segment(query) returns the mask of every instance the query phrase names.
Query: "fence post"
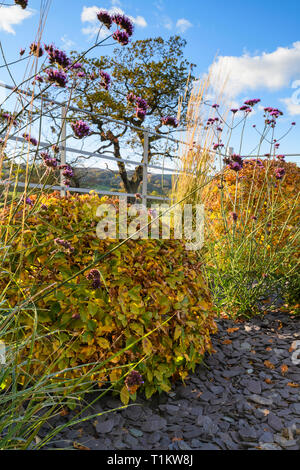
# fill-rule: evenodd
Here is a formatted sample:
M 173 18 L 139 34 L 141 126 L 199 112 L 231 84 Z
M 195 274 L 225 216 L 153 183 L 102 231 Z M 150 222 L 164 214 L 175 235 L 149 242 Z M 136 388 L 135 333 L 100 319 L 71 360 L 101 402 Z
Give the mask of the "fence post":
M 62 106 L 61 114 L 62 124 L 61 136 L 60 155 L 60 164 L 65 166 L 66 162 L 66 107 Z M 60 183 L 61 189 L 60 193 L 62 197 L 66 196 L 66 186 L 64 185 L 64 181 L 63 170 L 61 170 L 60 175 Z
M 146 207 L 147 203 L 147 184 L 148 166 L 148 162 L 149 142 L 149 135 L 148 131 L 144 131 L 144 145 L 143 166 L 143 174 L 142 195 L 142 202 L 145 207 Z

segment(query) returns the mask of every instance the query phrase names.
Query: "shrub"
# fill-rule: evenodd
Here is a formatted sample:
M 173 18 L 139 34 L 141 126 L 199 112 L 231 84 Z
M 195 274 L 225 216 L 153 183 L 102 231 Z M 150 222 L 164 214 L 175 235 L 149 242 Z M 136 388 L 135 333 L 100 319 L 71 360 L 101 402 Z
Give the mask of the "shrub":
M 201 271 L 201 263 L 194 252 L 186 251 L 181 240 L 130 240 L 111 253 L 100 263 L 91 266 L 96 257 L 107 252 L 119 243 L 114 239 L 98 240 L 96 233 L 96 210 L 100 203 L 109 202 L 117 206 L 116 201 L 105 198 L 101 200 L 95 195 L 60 197 L 55 193 L 37 200 L 31 197 L 31 204 L 27 204 L 24 230 L 13 238 L 12 245 L 3 263 L 4 271 L 16 274 L 14 282 L 8 274 L 1 275 L 0 288 L 8 286 L 6 291 L 7 307 L 11 308 L 55 282 L 55 287 L 46 296 L 38 295 L 33 302 L 37 312 L 38 330 L 44 334 L 30 353 L 32 357 L 30 373 L 35 377 L 54 357 L 58 358 L 53 372 L 57 372 L 85 364 L 86 366 L 64 373 L 64 377 L 83 375 L 100 362 L 107 361 L 102 369 L 92 374 L 92 379 L 100 385 L 115 383 L 121 388 L 124 376 L 133 366 L 142 375 L 146 397 L 150 397 L 155 391 L 170 391 L 172 380 L 187 378 L 188 371 L 202 361 L 204 353 L 212 351 L 210 333 L 216 330 L 209 296 Z M 22 311 L 18 320 L 23 336 L 30 335 L 33 327 L 32 314 Z M 9 225 L 14 235 L 23 218 L 22 211 L 15 214 Z M 129 398 L 128 388 L 124 384 L 120 395 L 125 403 Z M 9 213 L 2 211 L 2 223 L 7 223 Z M 56 332 L 49 340 L 46 334 Z
M 246 159 L 242 170 L 238 172 L 227 170 L 223 176 L 213 181 L 207 188 L 204 196 L 207 202 L 207 207 L 210 214 L 210 225 L 215 227 L 215 233 L 219 236 L 225 234 L 229 227 L 233 226 L 234 220 L 233 213 L 236 213 L 237 219 L 235 224 L 236 230 L 243 230 L 244 235 L 253 232 L 253 227 L 258 226 L 255 230 L 256 241 L 259 243 L 268 237 L 272 244 L 283 246 L 291 237 L 291 233 L 297 229 L 299 218 L 299 206 L 297 202 L 300 189 L 300 169 L 295 163 L 279 162 L 275 160 L 262 162 L 254 159 Z M 281 180 L 276 177 L 279 168 L 284 168 L 285 174 Z M 225 215 L 228 220 L 223 220 Z

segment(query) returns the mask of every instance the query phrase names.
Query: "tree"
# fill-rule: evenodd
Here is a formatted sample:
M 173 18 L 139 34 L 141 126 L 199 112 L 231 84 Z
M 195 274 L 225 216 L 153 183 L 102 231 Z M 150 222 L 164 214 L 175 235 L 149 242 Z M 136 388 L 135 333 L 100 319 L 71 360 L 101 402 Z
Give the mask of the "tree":
M 149 135 L 149 151 L 148 158 L 149 162 L 162 154 L 171 158 L 174 151 L 174 145 L 163 143 L 161 136 L 176 131 L 176 127 L 168 129 L 162 122 L 162 117 L 167 115 L 177 118 L 179 98 L 185 96 L 181 106 L 181 116 L 180 125 L 184 128 L 187 103 L 193 78 L 191 74 L 194 64 L 189 63 L 183 56 L 183 50 L 187 42 L 178 36 L 174 36 L 166 40 L 160 37 L 136 41 L 127 46 L 115 50 L 113 56 L 102 56 L 98 58 L 81 60 L 85 76 L 76 90 L 72 101 L 77 107 L 99 114 L 93 116 L 84 114 L 81 118 L 89 123 L 93 135 L 98 136 L 101 143 L 96 152 L 110 152 L 117 158 L 122 158 L 122 144 L 129 146 L 141 159 L 141 164 L 136 166 L 135 170 L 129 174 L 123 162 L 117 161 L 119 173 L 125 189 L 129 193 L 136 193 L 142 180 L 143 168 L 142 163 L 143 155 L 144 135 L 143 130 L 147 127 L 155 131 L 159 135 Z M 146 100 L 148 106 L 145 120 L 142 113 L 138 118 L 131 99 L 134 96 Z M 111 86 L 101 87 L 95 77 L 99 77 L 99 70 L 110 74 L 111 80 Z M 100 116 L 106 116 L 136 126 L 138 130 L 133 130 L 107 121 Z M 77 57 L 77 53 L 73 53 L 73 59 Z

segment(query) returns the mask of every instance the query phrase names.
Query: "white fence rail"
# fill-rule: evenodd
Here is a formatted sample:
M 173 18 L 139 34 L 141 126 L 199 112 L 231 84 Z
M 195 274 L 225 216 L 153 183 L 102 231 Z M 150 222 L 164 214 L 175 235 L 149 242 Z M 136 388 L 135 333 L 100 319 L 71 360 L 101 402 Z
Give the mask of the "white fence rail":
M 126 164 L 142 165 L 143 169 L 142 188 L 142 198 L 144 205 L 149 200 L 168 200 L 169 198 L 161 196 L 148 195 L 148 177 L 149 169 L 156 169 L 170 172 L 174 175 L 184 173 L 193 175 L 193 173 L 154 164 L 148 162 L 149 148 L 149 135 L 153 135 L 177 144 L 191 145 L 183 140 L 175 139 L 168 135 L 163 135 L 146 128 L 141 128 L 109 117 L 71 106 L 66 106 L 66 103 L 59 102 L 43 96 L 39 95 L 32 97 L 32 93 L 19 89 L 17 92 L 23 94 L 35 99 L 40 99 L 62 108 L 61 109 L 62 129 L 60 143 L 60 162 L 62 165 L 68 162 L 68 152 L 84 156 L 100 158 L 105 160 L 117 162 L 122 162 Z M 92 116 L 96 116 L 108 122 L 110 122 L 136 130 L 143 132 L 144 136 L 143 157 L 141 161 L 114 157 L 103 153 L 97 153 L 70 147 L 66 145 L 66 119 L 68 111 L 83 113 Z M 51 189 L 60 191 L 63 197 L 67 191 L 83 193 L 88 193 L 92 190 L 99 194 L 104 195 L 134 197 L 134 194 L 118 191 L 95 190 L 91 188 L 65 187 L 64 183 L 64 179 L 61 171 L 59 186 L 55 186 L 36 184 L 31 183 L 27 184 L 17 181 L 0 180 L 0 185 L 10 185 L 17 184 L 17 186 L 24 187 Z M 21 143 L 26 141 L 23 137 L 15 136 L 9 136 L 7 139 Z M 45 149 L 51 147 L 51 144 L 39 141 L 38 146 L 39 149 Z M 16 89 L 12 86 L 0 83 L 0 86 L 10 90 L 15 91 Z M 300 154 L 284 154 L 288 157 L 300 157 Z M 249 157 L 256 158 L 262 158 L 266 155 L 249 155 Z M 228 150 L 228 154 L 232 154 L 234 150 L 231 146 Z M 175 156 L 173 158 L 180 158 Z

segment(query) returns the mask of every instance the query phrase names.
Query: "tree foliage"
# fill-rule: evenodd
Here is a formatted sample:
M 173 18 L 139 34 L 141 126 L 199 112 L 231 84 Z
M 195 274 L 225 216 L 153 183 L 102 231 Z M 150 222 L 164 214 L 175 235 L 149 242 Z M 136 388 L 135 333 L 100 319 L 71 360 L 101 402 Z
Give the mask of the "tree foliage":
M 173 36 L 166 40 L 160 37 L 136 41 L 127 47 L 115 50 L 112 56 L 102 56 L 98 58 L 87 58 L 82 61 L 86 77 L 76 91 L 73 100 L 79 108 L 98 114 L 91 116 L 85 115 L 85 119 L 92 125 L 93 135 L 98 135 L 100 143 L 98 152 L 112 152 L 116 158 L 127 158 L 122 153 L 122 147 L 125 143 L 134 151 L 135 156 L 140 155 L 142 162 L 142 149 L 144 142 L 143 129 L 150 128 L 159 135 L 149 135 L 149 149 L 148 162 L 163 153 L 171 158 L 174 145 L 167 144 L 159 137 L 175 131 L 167 128 L 162 124 L 161 117 L 168 115 L 177 117 L 179 99 L 183 97 L 181 108 L 181 128 L 185 125 L 184 118 L 192 80 L 191 72 L 194 66 L 184 58 L 183 50 L 187 42 L 178 36 Z M 118 162 L 118 168 L 122 181 L 127 192 L 135 193 L 142 179 L 142 164 L 136 167 L 133 174 L 130 178 L 123 162 Z M 144 121 L 136 117 L 135 108 L 128 103 L 127 96 L 129 92 L 146 100 L 148 105 L 147 115 Z M 99 87 L 99 82 L 90 79 L 91 74 L 99 75 L 99 69 L 109 73 L 112 80 L 110 90 L 105 90 Z M 138 130 L 133 130 L 121 125 L 106 121 L 105 116 L 122 122 L 136 126 Z M 76 58 L 77 52 L 72 57 Z

